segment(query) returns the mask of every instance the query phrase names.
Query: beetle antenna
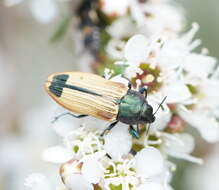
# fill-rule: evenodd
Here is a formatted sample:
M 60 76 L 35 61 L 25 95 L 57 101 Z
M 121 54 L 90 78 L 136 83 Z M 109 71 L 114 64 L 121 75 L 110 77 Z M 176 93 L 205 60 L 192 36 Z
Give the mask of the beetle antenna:
M 164 102 L 166 100 L 167 96 L 165 96 L 161 103 L 159 105 L 157 109 L 153 114 L 154 116 L 160 108 Z
M 157 109 L 153 114 L 154 116 L 156 114 L 166 99 L 167 97 L 166 95 L 159 105 Z M 151 124 L 149 124 L 146 131 L 146 136 L 148 136 L 150 129 Z
M 149 124 L 146 131 L 146 136 L 147 138 L 150 130 L 150 128 L 151 124 Z

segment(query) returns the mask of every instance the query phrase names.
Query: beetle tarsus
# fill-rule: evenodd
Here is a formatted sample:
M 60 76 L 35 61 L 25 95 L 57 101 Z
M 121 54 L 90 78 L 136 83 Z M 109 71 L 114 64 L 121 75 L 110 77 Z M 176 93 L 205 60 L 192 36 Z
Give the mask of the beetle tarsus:
M 130 124 L 129 129 L 130 133 L 134 138 L 139 139 L 140 137 L 138 130 L 137 130 L 131 125 Z
M 61 114 L 57 116 L 56 116 L 52 122 L 53 123 L 55 123 L 57 120 L 66 115 L 69 115 L 76 118 L 81 118 L 89 116 L 87 115 L 82 115 L 84 114 L 80 115 L 75 115 L 69 112 L 66 112 Z
M 132 148 L 129 153 L 134 156 L 138 153 Z
M 101 137 L 102 136 L 111 130 L 118 122 L 119 121 L 116 121 L 112 123 L 101 133 Z

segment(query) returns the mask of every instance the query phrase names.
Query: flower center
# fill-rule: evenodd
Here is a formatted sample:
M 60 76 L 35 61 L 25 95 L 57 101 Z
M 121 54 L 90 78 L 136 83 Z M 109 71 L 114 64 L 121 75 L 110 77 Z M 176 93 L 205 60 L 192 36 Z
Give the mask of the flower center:
M 158 67 L 152 68 L 151 68 L 149 64 L 143 63 L 139 66 L 143 72 L 141 74 L 137 74 L 137 76 L 136 77 L 132 79 L 134 86 L 137 86 L 137 82 L 135 81 L 139 80 L 141 81 L 140 86 L 141 87 L 147 86 L 148 88 L 148 92 L 150 93 L 156 91 L 160 88 L 162 83 L 160 79 L 160 69 Z

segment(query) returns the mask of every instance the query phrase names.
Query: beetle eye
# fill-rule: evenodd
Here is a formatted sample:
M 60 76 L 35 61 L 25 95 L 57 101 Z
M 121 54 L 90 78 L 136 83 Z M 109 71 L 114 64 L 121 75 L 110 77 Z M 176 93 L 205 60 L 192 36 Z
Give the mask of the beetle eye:
M 148 105 L 148 113 L 153 113 L 153 109 L 152 106 Z

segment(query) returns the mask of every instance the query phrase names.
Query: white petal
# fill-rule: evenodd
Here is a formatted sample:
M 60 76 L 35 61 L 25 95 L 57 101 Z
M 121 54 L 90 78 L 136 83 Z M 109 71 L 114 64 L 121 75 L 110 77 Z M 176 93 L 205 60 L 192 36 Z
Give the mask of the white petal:
M 50 186 L 48 179 L 43 175 L 39 173 L 36 173 L 32 174 L 25 179 L 24 184 L 24 189 L 27 190 L 50 190 L 54 189 Z
M 141 74 L 144 72 L 136 65 L 134 64 L 136 63 L 132 63 L 128 62 L 126 63 L 129 65 L 126 69 L 125 72 L 125 76 L 130 79 L 134 77 L 136 77 L 137 74 Z
M 95 157 L 91 156 L 90 158 L 83 162 L 82 169 L 82 173 L 84 177 L 85 177 L 87 181 L 94 184 L 99 183 L 99 182 L 101 178 L 102 177 L 103 177 L 104 172 L 100 162 Z
M 35 18 L 42 23 L 47 23 L 51 21 L 51 20 L 57 16 L 58 12 L 58 8 L 56 2 L 53 0 L 32 0 L 30 6 L 32 12 Z
M 125 36 L 130 36 L 135 33 L 136 28 L 135 25 L 129 17 L 121 17 L 117 19 L 107 28 L 108 33 L 114 38 L 119 39 L 123 38 Z M 124 28 L 129 28 L 129 30 L 124 30 Z
M 136 190 L 164 190 L 164 188 L 161 184 L 150 182 L 145 182 L 147 183 L 143 184 L 136 188 Z
M 104 136 L 105 143 L 104 146 L 105 151 L 113 158 L 111 159 L 117 160 L 121 158 L 124 155 L 128 154 L 131 148 L 132 144 L 132 138 L 128 131 L 127 125 L 118 123 L 119 124 L 112 129 L 108 134 Z
M 216 108 L 219 106 L 219 98 L 218 100 L 219 94 L 219 81 L 214 79 L 207 79 L 201 83 L 200 86 L 200 90 L 203 94 L 204 92 L 204 98 L 201 99 L 201 104 L 205 104 L 202 106 L 213 108 L 211 109 Z
M 154 123 L 151 124 L 151 130 L 149 131 L 153 132 L 155 130 L 163 130 L 167 125 L 171 118 L 171 114 L 172 115 L 167 105 L 165 104 L 163 104 L 163 108 L 165 109 L 159 109 L 156 114 L 155 116 L 156 118 L 154 122 Z M 153 103 L 151 100 L 150 103 L 152 107 L 153 107 L 154 111 L 158 108 L 159 104 L 157 103 Z
M 148 49 L 147 51 L 148 44 L 148 40 L 142 35 L 138 34 L 129 39 L 125 47 L 125 58 L 130 62 L 137 63 L 135 64 L 140 64 L 141 62 L 146 60 L 148 56 Z
M 127 13 L 128 7 L 128 2 L 129 4 L 128 0 L 118 0 L 120 1 L 114 0 L 102 0 L 102 11 L 107 14 L 112 15 L 117 15 L 121 16 Z
M 109 124 L 109 122 L 107 121 L 102 120 L 92 117 L 87 117 L 83 119 L 83 126 L 90 130 L 99 130 L 101 131 L 105 129 Z
M 125 78 L 120 75 L 117 75 L 113 77 L 109 80 L 116 82 L 122 83 L 126 85 L 127 87 L 129 82 L 126 78 Z
M 165 188 L 165 190 L 175 190 L 169 185 L 168 184 Z
M 50 162 L 57 163 L 64 163 L 68 161 L 73 158 L 72 152 L 68 149 L 61 146 L 56 146 L 48 148 L 43 152 L 42 158 L 43 156 L 43 160 Z
M 217 60 L 216 59 L 212 57 L 199 54 L 196 54 L 192 53 L 194 54 L 190 54 L 186 56 L 185 55 L 184 64 L 184 69 L 191 75 L 193 75 L 201 78 L 205 78 L 210 74 L 208 73 L 212 72 L 214 67 L 217 62 Z
M 66 187 L 70 188 L 72 190 L 93 190 L 93 188 L 92 184 L 91 184 L 87 181 L 83 175 L 79 174 L 72 174 L 72 175 L 68 177 L 65 179 L 65 183 Z
M 135 158 L 136 160 L 136 171 L 139 176 L 147 178 L 150 177 L 160 174 L 163 171 L 164 167 L 164 161 L 162 156 L 160 152 L 156 149 L 152 147 L 148 147 L 143 149 L 139 152 L 138 152 Z
M 190 134 L 184 133 L 180 133 L 182 134 L 176 134 L 171 136 L 175 137 L 171 139 L 169 138 L 165 140 L 166 148 L 168 152 L 171 152 L 186 153 L 190 154 L 189 153 L 193 152 L 195 145 L 194 139 Z
M 200 158 L 195 157 L 191 155 L 184 153 L 173 152 L 169 152 L 168 154 L 173 157 L 180 159 L 183 159 L 188 161 L 191 162 L 198 164 L 201 164 L 199 165 L 203 164 L 203 160 Z
M 165 164 L 165 166 L 162 173 L 158 175 L 157 175 L 150 179 L 150 181 L 154 182 L 155 183 L 163 184 L 164 186 L 168 185 L 171 181 L 172 177 L 172 173 L 170 168 L 172 167 L 170 166 L 168 160 Z
M 67 162 L 61 165 L 60 169 L 59 172 L 60 170 L 60 175 L 65 182 L 65 179 L 73 174 L 80 174 L 81 172 L 81 168 L 83 164 L 84 163 L 77 161 L 79 160 L 72 160 L 74 159 L 70 160 Z
M 167 84 L 163 87 L 162 92 L 163 90 L 163 95 L 164 93 L 166 97 L 167 95 L 167 99 L 166 102 L 169 103 L 180 103 L 185 100 L 191 97 L 191 94 L 189 90 L 186 85 L 181 82 L 177 82 L 178 81 L 174 82 L 170 83 L 172 84 Z
M 56 133 L 61 136 L 64 137 L 70 133 L 72 131 L 78 128 L 82 124 L 83 120 L 81 119 L 75 118 L 70 115 L 66 115 L 60 118 L 52 124 L 52 126 Z M 57 115 L 59 115 L 58 113 Z
M 124 51 L 125 42 L 121 41 L 123 40 L 111 39 L 107 45 L 106 50 L 106 51 L 109 55 L 111 57 L 114 59 L 119 59 L 120 61 L 123 57 L 124 53 L 123 51 Z
M 219 139 L 219 126 L 217 121 L 213 118 L 209 117 L 205 114 L 202 112 L 198 112 L 194 110 L 191 112 L 187 112 L 180 110 L 179 109 L 179 113 L 182 118 L 194 127 L 199 130 L 199 131 L 204 139 L 210 143 L 214 143 L 218 141 Z

